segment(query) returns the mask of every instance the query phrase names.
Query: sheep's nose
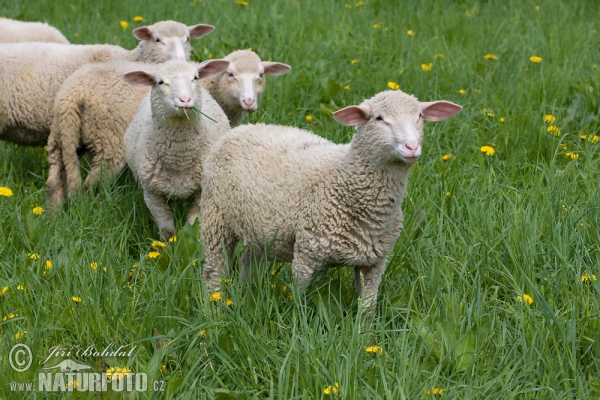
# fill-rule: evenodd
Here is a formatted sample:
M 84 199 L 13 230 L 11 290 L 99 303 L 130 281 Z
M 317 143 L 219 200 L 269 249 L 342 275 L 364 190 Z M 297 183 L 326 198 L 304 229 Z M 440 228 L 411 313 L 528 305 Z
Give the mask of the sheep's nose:
M 190 103 L 191 102 L 191 98 L 189 97 L 179 97 L 179 101 L 184 104 L 186 105 Z
M 247 107 L 251 107 L 253 105 L 254 101 L 255 100 L 251 98 L 247 98 L 242 101 L 245 106 Z
M 405 146 L 408 150 L 413 151 L 417 150 L 418 148 L 418 144 L 416 143 L 406 143 Z

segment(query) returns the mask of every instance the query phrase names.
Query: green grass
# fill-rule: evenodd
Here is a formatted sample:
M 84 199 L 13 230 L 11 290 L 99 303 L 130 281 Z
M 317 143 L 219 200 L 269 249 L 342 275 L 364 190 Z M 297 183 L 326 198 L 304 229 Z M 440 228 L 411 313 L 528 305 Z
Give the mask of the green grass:
M 177 206 L 178 237 L 155 259 L 146 257 L 159 233 L 129 172 L 100 187 L 96 195 L 74 198 L 58 214 L 33 215 L 32 207 L 44 204 L 47 167 L 44 150 L 0 143 L 0 185 L 13 189 L 14 197 L 0 197 L 0 287 L 10 287 L 0 298 L 0 315 L 19 314 L 0 323 L 0 388 L 3 398 L 23 398 L 23 394 L 9 393 L 8 381 L 33 381 L 52 346 L 137 346 L 131 358 L 71 357 L 97 371 L 120 365 L 165 382 L 165 393 L 140 393 L 139 398 L 334 398 L 323 390 L 337 382 L 343 398 L 419 399 L 434 388 L 444 388 L 443 398 L 597 398 L 600 394 L 600 289 L 597 282 L 581 282 L 583 274 L 600 276 L 599 145 L 579 138 L 598 134 L 600 10 L 596 1 L 384 1 L 347 2 L 303 0 L 248 1 L 247 7 L 230 0 L 212 1 L 151 2 L 134 0 L 0 1 L 0 13 L 7 17 L 50 22 L 75 43 L 115 43 L 131 49 L 137 43 L 131 34 L 136 14 L 150 23 L 163 19 L 214 24 L 216 32 L 193 43 L 197 59 L 218 58 L 238 48 L 252 48 L 263 58 L 284 62 L 294 67 L 288 75 L 268 79 L 267 92 L 249 121 L 300 126 L 339 143 L 350 141 L 353 130 L 335 123 L 330 112 L 373 96 L 394 82 L 423 101 L 443 99 L 464 105 L 463 111 L 449 120 L 426 125 L 424 154 L 412 171 L 404 204 L 405 226 L 390 257 L 374 319 L 363 316 L 353 291 L 350 269 L 334 269 L 310 288 L 312 303 L 294 289 L 289 264 L 263 265 L 255 288 L 239 286 L 235 270 L 219 302 L 210 301 L 201 284 L 202 249 L 198 241 L 199 226 L 184 226 L 183 206 Z M 9 368 L 8 355 L 15 342 L 30 345 L 36 360 L 28 372 L 18 373 Z M 544 115 L 555 115 L 559 136 L 548 133 Z M 494 147 L 495 154 L 487 157 L 479 149 L 486 144 Z M 366 353 L 366 347 L 379 345 L 384 353 Z M 517 299 L 525 293 L 534 300 L 530 305 Z M 541 64 L 529 61 L 533 55 L 543 58 Z M 29 259 L 28 253 L 40 254 L 40 260 Z M 126 30 L 118 24 L 122 19 L 130 23 Z M 427 73 L 420 64 L 434 64 Z M 74 391 L 72 398 L 86 397 Z

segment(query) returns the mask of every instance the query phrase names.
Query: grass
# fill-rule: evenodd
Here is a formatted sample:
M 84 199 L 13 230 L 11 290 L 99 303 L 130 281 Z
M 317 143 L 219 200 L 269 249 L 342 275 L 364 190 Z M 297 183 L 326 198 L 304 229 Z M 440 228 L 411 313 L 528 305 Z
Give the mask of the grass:
M 598 7 L 596 1 L 411 1 L 405 2 L 283 1 L 190 0 L 182 2 L 0 0 L 0 11 L 5 17 L 49 21 L 75 43 L 112 43 L 134 48 L 133 28 L 163 19 L 214 24 L 216 32 L 193 43 L 196 60 L 221 57 L 237 48 L 252 48 L 263 58 L 287 63 L 294 68 L 288 75 L 268 78 L 268 88 L 250 122 L 276 123 L 304 127 L 338 143 L 350 141 L 353 130 L 335 123 L 330 112 L 387 90 L 389 81 L 424 101 L 445 99 L 465 106 L 458 116 L 426 126 L 424 154 L 412 171 L 404 204 L 405 226 L 389 259 L 374 319 L 363 316 L 353 292 L 349 269 L 335 269 L 311 286 L 312 304 L 294 290 L 289 264 L 262 265 L 255 289 L 239 285 L 235 270 L 218 302 L 201 290 L 202 249 L 198 241 L 199 226 L 184 226 L 183 205 L 177 205 L 178 239 L 149 259 L 152 241 L 160 235 L 129 172 L 99 187 L 96 195 L 73 198 L 57 215 L 32 213 L 33 206 L 44 206 L 47 167 L 44 150 L 0 143 L 0 185 L 12 189 L 13 197 L 0 197 L 0 286 L 9 288 L 0 298 L 0 314 L 8 319 L 0 323 L 0 389 L 6 398 L 23 398 L 23 393 L 10 393 L 8 382 L 36 381 L 40 366 L 53 346 L 136 346 L 132 357 L 72 357 L 99 372 L 115 366 L 148 373 L 149 381 L 165 381 L 164 392 L 138 393 L 139 398 L 336 398 L 371 398 L 594 398 L 600 396 L 600 288 L 592 275 L 600 275 L 599 145 L 592 140 L 598 133 L 599 32 Z M 27 343 L 35 354 L 34 368 L 17 374 L 6 361 L 14 343 Z M 495 148 L 492 156 L 479 151 L 484 144 Z M 365 352 L 369 346 L 380 346 L 381 351 Z M 555 122 L 545 122 L 546 114 L 555 116 Z M 140 14 L 147 22 L 132 21 Z M 70 397 L 86 397 L 75 390 Z M 526 293 L 534 302 L 522 301 Z

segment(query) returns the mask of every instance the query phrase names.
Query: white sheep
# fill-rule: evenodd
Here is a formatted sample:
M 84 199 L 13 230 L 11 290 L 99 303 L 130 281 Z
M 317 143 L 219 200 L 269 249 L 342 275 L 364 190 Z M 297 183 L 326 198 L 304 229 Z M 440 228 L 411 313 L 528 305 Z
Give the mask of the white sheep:
M 126 84 L 122 78 L 123 73 L 145 67 L 135 63 L 120 61 L 86 65 L 78 70 L 63 83 L 55 101 L 54 119 L 48 141 L 48 160 L 50 167 L 47 183 L 47 200 L 50 205 L 60 205 L 63 200 L 65 183 L 70 196 L 81 188 L 81 178 L 78 149 L 85 148 L 91 157 L 91 169 L 84 183 L 84 189 L 95 185 L 103 174 L 108 177 L 118 174 L 126 164 L 124 152 L 123 134 L 135 116 L 139 103 L 150 87 L 136 87 Z M 233 118 L 239 123 L 247 110 L 251 112 L 256 110 L 258 99 L 266 88 L 264 74 L 280 75 L 292 69 L 287 65 L 275 62 L 262 62 L 256 54 L 247 50 L 238 50 L 223 58 L 230 63 L 228 69 L 215 77 L 201 79 L 200 83 L 219 104 L 229 119 Z
M 63 34 L 58 29 L 43 22 L 27 22 L 4 18 L 0 18 L 0 43 L 36 42 L 52 42 L 65 44 L 69 44 L 69 42 Z
M 268 257 L 292 263 L 292 271 L 300 291 L 306 288 L 314 274 L 329 266 L 345 265 L 354 267 L 356 288 L 359 295 L 364 295 L 365 306 L 370 309 L 376 302 L 378 287 L 385 269 L 387 258 L 399 235 L 403 219 L 401 207 L 410 169 L 420 156 L 423 136 L 423 120 L 438 121 L 456 114 L 462 109 L 459 105 L 444 101 L 424 103 L 400 91 L 385 91 L 357 106 L 346 107 L 334 113 L 334 119 L 345 125 L 357 125 L 357 130 L 350 144 L 338 145 L 305 130 L 275 125 L 246 125 L 235 128 L 215 144 L 205 161 L 202 183 L 201 215 L 202 237 L 206 255 L 203 278 L 209 290 L 220 290 L 219 278 L 228 274 L 227 265 L 233 258 L 233 252 L 238 241 L 242 240 L 247 246 L 240 276 L 247 276 L 248 260 L 268 248 Z
M 232 127 L 238 126 L 247 113 L 254 113 L 257 109 L 258 101 L 265 89 L 265 75 L 281 75 L 291 71 L 291 66 L 278 62 L 262 61 L 257 54 L 249 50 L 236 50 L 222 59 L 230 62 L 228 69 L 218 76 L 201 80 L 202 85 L 221 106 L 228 118 Z
M 135 71 L 124 74 L 124 79 L 130 84 L 140 86 L 152 86 L 151 91 L 144 98 L 134 119 L 125 134 L 124 138 L 127 163 L 143 191 L 145 201 L 151 213 L 157 222 L 162 237 L 167 240 L 175 234 L 174 215 L 166 200 L 175 199 L 191 199 L 186 220 L 192 225 L 199 215 L 198 207 L 203 161 L 211 145 L 230 129 L 226 115 L 208 92 L 203 89 L 199 82 L 200 78 L 217 74 L 228 68 L 229 62 L 222 60 L 210 60 L 198 65 L 194 65 L 181 61 L 170 61 L 164 64 L 154 73 L 146 71 Z
M 118 46 L 108 45 L 69 45 L 53 43 L 39 43 L 35 42 L 0 45 L 0 116 L 0 139 L 23 145 L 39 146 L 46 145 L 53 118 L 54 100 L 64 80 L 84 64 L 116 60 L 122 60 L 158 63 L 174 58 L 185 59 L 190 50 L 189 39 L 202 36 L 212 31 L 214 27 L 202 24 L 189 27 L 174 21 L 162 21 L 151 26 L 136 28 L 132 34 L 141 41 L 135 49 L 128 51 Z

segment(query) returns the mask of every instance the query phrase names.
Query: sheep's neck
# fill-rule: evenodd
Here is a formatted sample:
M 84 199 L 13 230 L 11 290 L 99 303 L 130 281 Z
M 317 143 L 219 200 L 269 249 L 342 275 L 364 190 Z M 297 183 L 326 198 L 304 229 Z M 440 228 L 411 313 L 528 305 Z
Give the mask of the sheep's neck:
M 161 118 L 153 117 L 154 136 L 152 141 L 156 144 L 155 148 L 160 155 L 161 162 L 168 168 L 174 170 L 184 170 L 192 168 L 200 158 L 200 152 L 203 147 L 203 136 L 196 116 L 189 115 L 190 119 L 184 118 Z

